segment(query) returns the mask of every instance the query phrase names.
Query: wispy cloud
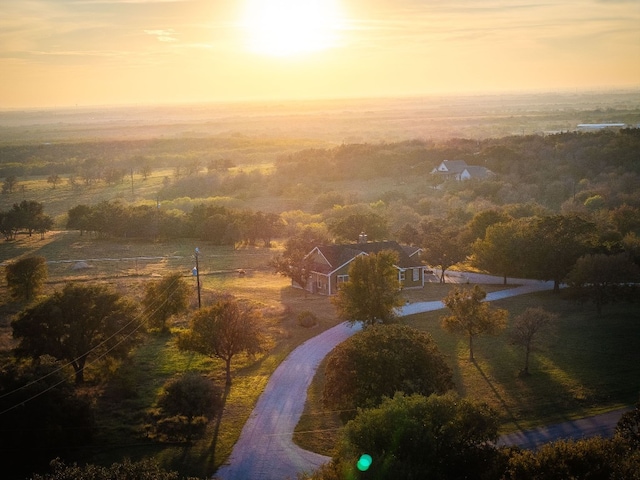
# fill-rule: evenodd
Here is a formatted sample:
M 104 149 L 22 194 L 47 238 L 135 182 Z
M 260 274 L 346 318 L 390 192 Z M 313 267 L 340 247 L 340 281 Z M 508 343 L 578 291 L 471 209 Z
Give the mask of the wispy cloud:
M 171 29 L 154 29 L 156 30 L 145 29 L 143 33 L 156 37 L 158 41 L 170 43 L 178 41 L 175 30 L 170 28 Z
M 530 43 L 549 38 L 561 39 L 582 38 L 590 35 L 611 36 L 619 32 L 637 29 L 640 22 L 640 3 L 636 0 L 573 0 L 534 3 L 529 0 L 495 1 L 463 0 L 445 1 L 434 0 L 430 2 L 411 0 L 395 3 L 385 0 L 373 0 L 373 4 L 361 9 L 350 24 L 350 29 L 356 33 L 357 44 L 379 49 L 384 45 L 418 44 L 422 42 L 451 42 L 462 43 L 476 42 L 482 39 L 505 42 Z

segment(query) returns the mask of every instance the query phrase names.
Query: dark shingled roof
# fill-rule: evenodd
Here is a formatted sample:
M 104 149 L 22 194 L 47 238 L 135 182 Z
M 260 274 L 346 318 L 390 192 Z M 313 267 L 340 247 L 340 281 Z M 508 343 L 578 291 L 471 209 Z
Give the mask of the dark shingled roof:
M 385 250 L 391 250 L 397 252 L 399 261 L 396 265 L 401 268 L 407 268 L 419 266 L 421 265 L 417 259 L 412 259 L 404 248 L 395 241 L 385 241 L 381 242 L 375 242 L 359 243 L 343 245 L 325 245 L 317 247 L 320 252 L 326 258 L 331 267 L 315 265 L 320 273 L 328 273 L 349 262 L 358 255 L 363 254 L 378 253 Z

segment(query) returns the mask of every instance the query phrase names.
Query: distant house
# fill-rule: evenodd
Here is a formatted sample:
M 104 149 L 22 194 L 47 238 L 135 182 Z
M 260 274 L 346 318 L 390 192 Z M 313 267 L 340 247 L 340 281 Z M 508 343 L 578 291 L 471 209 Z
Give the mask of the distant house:
M 460 181 L 475 179 L 487 179 L 495 174 L 484 166 L 468 165 L 464 160 L 444 160 L 440 165 L 432 170 L 431 174 L 440 176 L 449 179 Z
M 444 160 L 439 166 L 432 170 L 431 174 L 435 174 L 448 177 L 456 177 L 462 174 L 462 173 L 468 166 L 466 162 L 462 160 Z
M 464 181 L 464 180 L 479 179 L 485 179 L 489 178 L 495 174 L 485 167 L 479 166 L 469 165 L 464 169 L 460 175 L 459 180 Z
M 425 283 L 425 273 L 426 267 L 419 261 L 420 247 L 402 246 L 394 241 L 372 242 L 360 241 L 358 244 L 328 245 L 317 246 L 305 257 L 311 260 L 310 280 L 307 284 L 307 288 L 310 292 L 325 295 L 332 295 L 336 294 L 340 285 L 349 279 L 349 268 L 352 262 L 360 255 L 367 255 L 387 250 L 395 251 L 398 255 L 398 262 L 395 266 L 398 271 L 398 280 L 404 289 L 423 288 Z

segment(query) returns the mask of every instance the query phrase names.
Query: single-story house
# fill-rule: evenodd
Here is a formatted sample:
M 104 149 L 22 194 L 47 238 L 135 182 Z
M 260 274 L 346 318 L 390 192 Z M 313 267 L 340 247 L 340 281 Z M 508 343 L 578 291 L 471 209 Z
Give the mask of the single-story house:
M 402 287 L 407 289 L 424 287 L 426 266 L 421 263 L 419 258 L 421 250 L 419 247 L 403 246 L 394 241 L 366 242 L 361 242 L 355 244 L 329 245 L 316 246 L 305 258 L 311 260 L 310 277 L 307 288 L 310 292 L 325 295 L 332 295 L 336 294 L 341 283 L 348 281 L 349 277 L 348 273 L 351 263 L 359 256 L 389 250 L 397 252 L 398 256 L 398 262 L 395 266 L 398 271 L 398 279 Z
M 489 178 L 495 174 L 485 167 L 481 166 L 470 165 L 465 167 L 458 179 L 462 181 L 476 179 L 485 179 Z
M 474 165 L 469 165 L 463 160 L 444 160 L 440 165 L 433 169 L 431 173 L 437 175 L 450 179 L 454 179 L 460 181 L 475 179 L 487 179 L 495 174 L 485 167 Z

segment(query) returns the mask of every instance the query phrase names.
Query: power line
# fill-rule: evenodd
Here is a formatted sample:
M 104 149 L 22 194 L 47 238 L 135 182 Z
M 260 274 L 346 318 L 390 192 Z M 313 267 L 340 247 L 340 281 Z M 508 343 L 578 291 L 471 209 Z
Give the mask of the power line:
M 136 322 L 140 322 L 132 331 L 109 348 L 95 359 L 87 363 L 81 370 L 83 371 L 88 367 L 96 363 L 107 355 L 143 327 L 144 323 L 140 321 L 143 317 L 148 320 L 152 314 L 158 311 L 168 300 L 165 295 L 161 295 L 166 298 L 150 313 L 143 310 L 142 312 L 107 338 L 103 340 L 84 354 L 77 357 L 63 365 L 44 375 L 24 385 L 13 390 L 0 395 L 0 399 L 4 398 L 23 390 L 44 380 L 68 367 L 73 365 L 78 359 L 93 352 L 115 337 Z M 0 416 L 37 398 L 67 381 L 67 377 L 24 400 L 22 400 L 0 412 Z M 162 293 L 166 295 L 179 279 L 177 277 Z

